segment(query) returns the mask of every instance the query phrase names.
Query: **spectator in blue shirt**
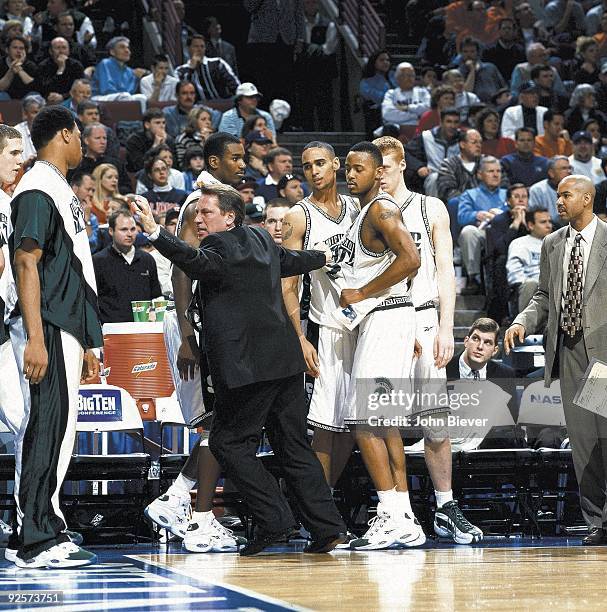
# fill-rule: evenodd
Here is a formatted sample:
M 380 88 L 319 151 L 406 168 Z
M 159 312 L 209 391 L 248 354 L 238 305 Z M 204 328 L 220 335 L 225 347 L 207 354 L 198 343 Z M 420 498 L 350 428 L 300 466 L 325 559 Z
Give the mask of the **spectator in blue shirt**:
M 500 162 L 494 157 L 486 156 L 480 159 L 478 174 L 480 183 L 478 187 L 467 190 L 460 197 L 458 208 L 458 221 L 462 228 L 459 240 L 462 256 L 462 260 L 467 272 L 468 282 L 462 294 L 475 294 L 480 293 L 480 268 L 481 252 L 485 242 L 485 228 L 492 218 L 506 210 L 506 189 L 500 188 L 501 180 L 501 169 Z
M 515 141 L 516 151 L 501 158 L 502 169 L 506 176 L 510 185 L 518 183 L 521 183 L 528 188 L 534 184 L 547 178 L 548 161 L 546 157 L 533 155 L 533 150 L 535 142 L 535 133 L 533 129 L 526 127 L 521 127 L 516 130 L 515 135 Z
M 106 48 L 110 56 L 100 61 L 96 66 L 92 81 L 93 87 L 93 99 L 97 101 L 139 101 L 142 107 L 142 112 L 145 112 L 147 101 L 146 96 L 137 92 L 140 78 L 146 74 L 147 70 L 140 68 L 132 69 L 127 65 L 131 57 L 130 42 L 127 37 L 120 36 L 112 38 L 107 44 Z
M 267 112 L 257 108 L 260 99 L 262 95 L 253 83 L 247 82 L 239 85 L 236 90 L 235 103 L 235 107 L 223 113 L 219 126 L 218 131 L 222 132 L 226 132 L 240 138 L 243 126 L 247 118 L 252 115 L 260 115 L 265 118 L 267 126 L 272 133 L 274 140 L 276 137 L 276 130 L 272 116 Z

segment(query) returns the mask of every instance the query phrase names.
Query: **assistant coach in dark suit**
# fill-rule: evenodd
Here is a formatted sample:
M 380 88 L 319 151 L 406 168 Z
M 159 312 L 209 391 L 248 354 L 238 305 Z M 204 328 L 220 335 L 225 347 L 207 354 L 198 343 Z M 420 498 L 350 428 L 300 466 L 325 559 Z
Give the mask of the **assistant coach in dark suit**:
M 562 400 L 576 474 L 579 486 L 582 512 L 591 533 L 582 542 L 587 545 L 607 544 L 607 510 L 606 506 L 607 470 L 607 419 L 574 405 L 573 400 L 591 358 L 607 361 L 607 267 L 607 225 L 593 214 L 595 187 L 586 176 L 574 175 L 565 178 L 559 183 L 557 205 L 559 215 L 567 225 L 545 238 L 541 250 L 539 286 L 529 305 L 520 313 L 506 333 L 504 343 L 507 353 L 513 347 L 516 339 L 523 340 L 525 335 L 546 332 L 545 383 L 547 387 L 556 378 L 560 378 Z
M 202 343 L 205 347 L 215 391 L 214 418 L 209 440 L 210 449 L 243 495 L 258 525 L 258 535 L 240 553 L 246 555 L 254 554 L 290 533 L 297 523 L 273 476 L 268 473 L 256 453 L 264 425 L 273 449 L 283 467 L 288 482 L 297 500 L 303 523 L 313 539 L 306 552 L 327 552 L 346 540 L 344 524 L 335 506 L 321 467 L 306 438 L 306 406 L 302 373 L 306 368 L 299 342 L 286 313 L 282 297 L 281 277 L 294 276 L 321 268 L 330 257 L 330 251 L 291 251 L 277 246 L 265 229 L 242 226 L 245 213 L 244 204 L 237 190 L 223 184 L 201 188 L 201 196 L 196 206 L 196 225 L 205 225 L 210 234 L 196 250 L 155 224 L 147 200 L 138 196 L 135 201 L 145 230 L 156 248 L 189 276 L 200 282 L 202 331 Z

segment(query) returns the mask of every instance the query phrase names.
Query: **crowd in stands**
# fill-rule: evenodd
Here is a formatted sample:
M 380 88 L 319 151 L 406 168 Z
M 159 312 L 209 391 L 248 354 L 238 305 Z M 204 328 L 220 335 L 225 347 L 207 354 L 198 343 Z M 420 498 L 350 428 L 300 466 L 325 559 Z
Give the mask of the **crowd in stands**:
M 419 39 L 416 62 L 402 62 L 394 67 L 388 50 L 380 49 L 369 58 L 359 88 L 367 133 L 397 135 L 405 144 L 407 167 L 406 180 L 408 187 L 442 199 L 449 208 L 457 255 L 468 277 L 463 293 L 487 292 L 489 316 L 503 324 L 528 304 L 538 273 L 541 239 L 560 224 L 556 205 L 558 181 L 570 174 L 588 175 L 596 186 L 595 212 L 605 218 L 607 185 L 607 0 L 567 0 L 501 1 L 465 0 L 424 2 L 409 0 L 405 8 L 408 41 Z

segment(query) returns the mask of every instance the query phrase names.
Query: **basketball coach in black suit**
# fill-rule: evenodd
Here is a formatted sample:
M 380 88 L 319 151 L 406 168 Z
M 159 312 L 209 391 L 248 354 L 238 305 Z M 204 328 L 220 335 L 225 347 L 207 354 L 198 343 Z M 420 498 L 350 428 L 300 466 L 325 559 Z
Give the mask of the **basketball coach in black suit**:
M 209 444 L 211 450 L 245 499 L 258 524 L 258 535 L 240 553 L 250 555 L 287 536 L 297 523 L 273 476 L 267 472 L 256 453 L 264 425 L 273 449 L 282 465 L 289 485 L 296 497 L 303 524 L 313 536 L 306 552 L 327 552 L 346 540 L 346 528 L 335 506 L 321 467 L 306 437 L 306 407 L 302 374 L 306 368 L 299 342 L 287 315 L 282 298 L 281 277 L 299 275 L 322 267 L 330 258 L 330 251 L 292 251 L 277 246 L 265 229 L 242 226 L 245 213 L 243 200 L 235 189 L 220 184 L 203 188 L 196 209 L 196 225 L 205 225 L 210 234 L 196 250 L 155 224 L 147 200 L 137 195 L 133 206 L 156 249 L 201 285 L 202 340 L 207 352 L 216 398 Z

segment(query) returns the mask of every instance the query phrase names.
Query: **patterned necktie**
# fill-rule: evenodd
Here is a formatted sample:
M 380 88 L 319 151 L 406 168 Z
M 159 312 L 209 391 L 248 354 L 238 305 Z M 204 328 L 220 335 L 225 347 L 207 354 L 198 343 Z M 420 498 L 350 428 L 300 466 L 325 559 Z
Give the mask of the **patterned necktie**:
M 582 303 L 583 281 L 583 261 L 582 248 L 580 243 L 582 238 L 579 232 L 575 237 L 573 246 L 571 252 L 567 275 L 567 282 L 565 296 L 564 312 L 562 328 L 570 337 L 574 337 L 578 331 L 582 330 Z
M 480 376 L 479 371 L 475 370 L 473 372 L 473 379 L 476 380 L 480 380 Z

